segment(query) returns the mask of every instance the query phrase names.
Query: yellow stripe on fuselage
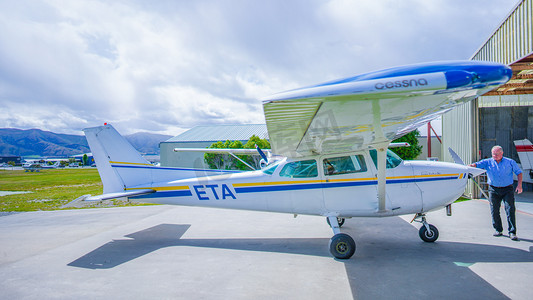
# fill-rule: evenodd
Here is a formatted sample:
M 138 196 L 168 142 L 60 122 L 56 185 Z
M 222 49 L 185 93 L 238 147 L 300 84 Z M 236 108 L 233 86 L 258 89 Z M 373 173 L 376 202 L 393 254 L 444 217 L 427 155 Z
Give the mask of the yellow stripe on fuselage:
M 235 183 L 231 185 L 234 187 L 247 187 L 284 185 L 301 184 L 325 183 L 338 182 L 348 182 L 371 181 L 376 181 L 378 177 L 369 177 L 367 178 L 341 178 L 337 179 L 317 180 L 305 180 L 283 181 L 265 182 Z M 464 178 L 464 174 L 436 174 L 432 175 L 425 175 L 405 176 L 401 176 L 387 177 L 387 180 L 402 179 L 431 178 L 432 177 L 452 177 L 456 176 L 460 179 Z M 190 186 L 165 186 L 161 187 L 144 187 L 128 188 L 125 190 L 135 190 L 150 189 L 158 191 L 167 191 L 188 190 Z
M 187 186 L 166 186 L 164 187 L 147 187 L 129 188 L 125 189 L 128 190 L 134 190 L 151 189 L 157 191 L 166 191 L 183 190 L 187 190 L 190 188 Z
M 350 178 L 338 179 L 316 180 L 302 180 L 286 181 L 264 182 L 242 183 L 238 183 L 232 185 L 235 187 L 249 187 L 254 186 L 277 185 L 298 184 L 315 183 L 338 182 L 363 181 L 377 180 L 377 177 L 371 177 L 367 178 Z M 405 176 L 401 176 L 387 177 L 386 180 L 403 179 L 429 178 L 432 177 L 449 177 L 458 176 L 462 174 L 434 174 L 432 175 L 425 175 Z
M 295 184 L 310 183 L 319 183 L 324 182 L 321 180 L 297 180 L 293 181 L 286 181 L 268 182 L 264 182 L 244 183 L 238 183 L 232 185 L 235 187 L 248 187 L 253 186 L 272 185 Z
M 123 162 L 111 161 L 108 162 L 112 164 L 116 164 L 133 165 L 138 165 L 149 166 L 153 166 L 152 164 L 140 163 Z

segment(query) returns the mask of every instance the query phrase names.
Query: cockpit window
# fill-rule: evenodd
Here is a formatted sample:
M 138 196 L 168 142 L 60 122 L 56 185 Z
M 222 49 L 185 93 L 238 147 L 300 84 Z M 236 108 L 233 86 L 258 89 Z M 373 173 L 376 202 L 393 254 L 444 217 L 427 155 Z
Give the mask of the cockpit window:
M 366 165 L 364 159 L 363 155 L 357 155 L 353 156 L 346 156 L 323 159 L 324 175 L 338 175 L 352 173 L 363 172 L 367 171 Z
M 279 162 L 277 162 L 271 165 L 266 166 L 263 170 L 262 168 L 262 172 L 266 174 L 272 175 L 274 171 L 275 171 L 279 164 Z
M 391 169 L 396 167 L 401 164 L 402 160 L 398 155 L 389 149 L 387 150 L 386 163 L 386 167 L 387 169 Z M 370 149 L 370 154 L 374 163 L 377 169 L 377 150 L 373 149 L 371 151 Z
M 299 161 L 287 163 L 280 172 L 281 177 L 299 178 L 318 177 L 317 165 L 316 160 L 305 160 L 303 161 Z

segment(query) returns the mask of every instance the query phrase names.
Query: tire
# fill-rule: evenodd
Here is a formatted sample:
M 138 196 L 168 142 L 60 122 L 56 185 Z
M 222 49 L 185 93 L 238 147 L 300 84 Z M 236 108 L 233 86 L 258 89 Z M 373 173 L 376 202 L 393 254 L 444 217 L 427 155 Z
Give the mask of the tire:
M 335 258 L 342 259 L 349 259 L 354 254 L 356 249 L 356 245 L 353 239 L 349 235 L 342 233 L 340 233 L 333 236 L 330 240 L 329 246 L 330 252 Z
M 420 227 L 419 234 L 420 238 L 425 242 L 434 242 L 438 239 L 439 235 L 439 233 L 436 227 L 430 224 L 429 225 L 429 232 L 424 224 L 421 228 Z
M 342 227 L 345 222 L 345 218 L 337 217 L 337 221 L 339 225 L 339 228 Z M 329 219 L 330 218 L 326 218 L 326 220 L 329 226 L 331 227 L 331 225 Z

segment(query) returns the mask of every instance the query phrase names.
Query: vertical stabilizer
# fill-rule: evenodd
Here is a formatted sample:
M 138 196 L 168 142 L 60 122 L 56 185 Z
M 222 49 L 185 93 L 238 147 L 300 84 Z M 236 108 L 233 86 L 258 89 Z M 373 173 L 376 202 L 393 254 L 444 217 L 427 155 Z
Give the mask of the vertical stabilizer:
M 130 143 L 115 130 L 113 126 L 108 125 L 83 129 L 104 186 L 103 193 L 112 193 L 121 192 L 130 186 L 140 184 L 147 180 L 137 172 L 133 177 L 133 170 L 126 169 L 122 170 L 113 167 L 113 165 L 149 165 L 149 162 L 144 159 L 133 147 Z

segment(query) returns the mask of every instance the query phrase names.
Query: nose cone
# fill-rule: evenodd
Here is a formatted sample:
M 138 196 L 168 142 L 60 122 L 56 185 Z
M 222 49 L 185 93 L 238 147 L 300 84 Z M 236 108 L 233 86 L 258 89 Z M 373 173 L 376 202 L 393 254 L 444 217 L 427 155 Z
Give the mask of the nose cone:
M 499 84 L 503 84 L 510 80 L 513 74 L 511 68 L 505 65 L 490 63 L 486 63 L 476 66 L 472 71 L 475 75 L 474 82 L 491 85 Z
M 446 69 L 445 74 L 447 82 L 447 89 L 462 87 L 467 88 L 469 87 L 480 88 L 488 86 L 492 86 L 501 85 L 507 82 L 511 79 L 513 73 L 510 67 L 498 63 L 478 61 L 467 61 L 469 62 L 458 63 L 455 65 L 452 64 Z
M 469 173 L 469 177 L 476 177 L 484 173 L 486 171 L 483 169 L 472 167 L 468 167 L 467 165 L 467 172 Z

